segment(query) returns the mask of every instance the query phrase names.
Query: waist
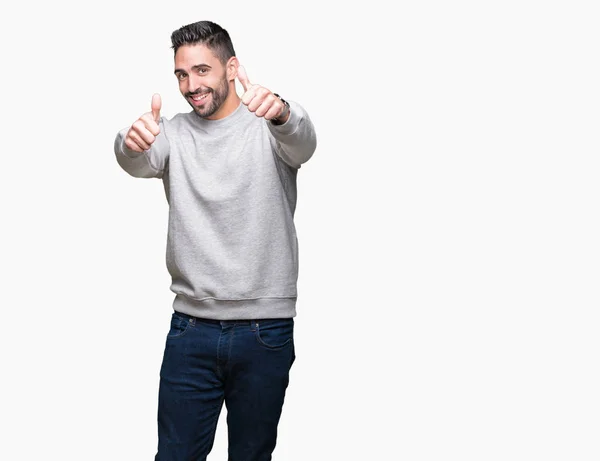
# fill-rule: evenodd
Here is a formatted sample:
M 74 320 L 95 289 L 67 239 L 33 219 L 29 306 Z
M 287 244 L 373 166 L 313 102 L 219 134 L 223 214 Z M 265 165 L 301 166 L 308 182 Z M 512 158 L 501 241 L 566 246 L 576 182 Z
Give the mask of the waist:
M 242 323 L 268 319 L 292 318 L 296 316 L 296 297 L 268 298 L 233 300 L 206 299 L 201 301 L 193 299 L 181 293 L 177 293 L 173 302 L 173 308 L 176 312 L 204 321 L 220 323 L 225 321 Z

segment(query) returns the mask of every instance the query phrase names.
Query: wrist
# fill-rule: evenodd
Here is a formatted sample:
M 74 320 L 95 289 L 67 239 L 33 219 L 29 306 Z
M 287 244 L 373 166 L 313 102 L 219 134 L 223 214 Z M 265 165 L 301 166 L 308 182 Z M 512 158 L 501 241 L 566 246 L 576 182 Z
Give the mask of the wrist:
M 289 103 L 282 98 L 276 93 L 273 94 L 278 97 L 283 103 L 283 108 L 281 113 L 275 118 L 271 119 L 271 122 L 276 125 L 281 125 L 285 123 L 286 123 L 289 118 L 290 114 L 290 107 Z

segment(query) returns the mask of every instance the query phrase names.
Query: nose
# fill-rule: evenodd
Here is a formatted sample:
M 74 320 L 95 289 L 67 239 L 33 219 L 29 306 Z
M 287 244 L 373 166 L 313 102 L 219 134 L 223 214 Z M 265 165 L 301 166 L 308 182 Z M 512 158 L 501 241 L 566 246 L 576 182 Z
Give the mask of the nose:
M 201 86 L 201 80 L 199 76 L 195 75 L 193 73 L 188 76 L 188 92 L 192 93 L 198 90 Z

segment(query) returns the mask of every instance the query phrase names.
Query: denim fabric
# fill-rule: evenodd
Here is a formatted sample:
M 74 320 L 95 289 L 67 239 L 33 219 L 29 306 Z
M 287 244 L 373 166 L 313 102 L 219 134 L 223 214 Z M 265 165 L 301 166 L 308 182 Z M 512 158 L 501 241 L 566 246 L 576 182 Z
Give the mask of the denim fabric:
M 289 372 L 295 359 L 293 335 L 294 318 L 226 321 L 201 319 L 174 311 L 167 338 L 160 375 L 158 415 L 158 451 L 154 461 L 205 461 L 213 446 L 217 423 L 224 401 L 227 411 L 229 461 L 269 461 L 276 444 L 277 429 L 289 380 Z

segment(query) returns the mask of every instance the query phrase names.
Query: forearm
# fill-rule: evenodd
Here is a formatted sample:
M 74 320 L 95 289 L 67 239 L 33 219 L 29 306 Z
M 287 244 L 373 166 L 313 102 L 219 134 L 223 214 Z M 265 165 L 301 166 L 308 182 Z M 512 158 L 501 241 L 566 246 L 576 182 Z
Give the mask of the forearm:
M 315 130 L 313 124 L 304 108 L 297 103 L 289 100 L 290 108 L 289 115 L 285 121 L 279 125 L 275 125 L 269 122 L 269 128 L 273 136 L 278 142 L 278 154 L 287 164 L 297 168 L 311 158 L 316 148 L 317 143 Z

